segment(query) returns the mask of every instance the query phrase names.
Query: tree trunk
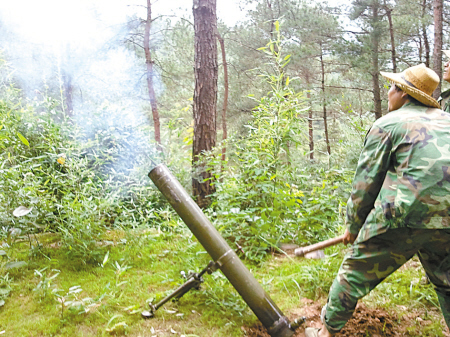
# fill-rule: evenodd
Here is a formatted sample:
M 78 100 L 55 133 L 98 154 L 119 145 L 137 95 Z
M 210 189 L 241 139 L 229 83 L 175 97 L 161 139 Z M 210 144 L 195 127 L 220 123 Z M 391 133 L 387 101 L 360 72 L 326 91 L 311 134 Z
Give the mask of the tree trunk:
M 147 76 L 148 91 L 151 107 L 154 126 L 155 141 L 158 145 L 158 150 L 162 151 L 161 145 L 160 126 L 159 111 L 158 113 L 156 98 L 153 83 L 153 66 L 154 62 L 152 60 L 150 50 L 150 39 L 151 17 L 151 1 L 147 0 L 147 18 L 145 26 L 144 39 L 144 48 L 146 60 L 147 72 Z
M 423 46 L 422 39 L 421 30 L 419 30 L 418 37 L 418 48 L 419 62 L 422 63 L 423 63 L 422 58 L 423 60 Z
M 314 160 L 314 146 L 313 127 L 313 117 L 312 104 L 313 103 L 309 102 L 308 125 L 309 133 L 309 146 L 310 152 L 309 156 L 310 160 Z M 308 90 L 307 95 L 308 100 L 312 99 L 311 98 L 311 95 L 309 91 Z
M 423 34 L 425 53 L 425 65 L 428 67 L 430 67 L 430 47 L 427 34 L 425 25 L 424 24 L 423 30 Z
M 64 100 L 66 112 L 64 113 L 69 117 L 73 116 L 73 66 L 74 63 L 72 57 L 73 51 L 70 43 L 67 43 L 65 53 L 62 58 L 60 72 L 61 72 Z
M 321 87 L 323 98 L 323 110 L 324 130 L 325 137 L 327 152 L 329 156 L 331 153 L 329 138 L 328 130 L 327 115 L 326 105 L 325 86 L 325 71 L 323 59 L 323 51 L 322 46 L 320 43 L 321 51 L 320 57 L 321 67 Z
M 275 21 L 273 11 L 272 4 L 270 0 L 267 0 L 267 5 L 270 12 L 271 19 L 270 20 L 270 29 L 269 27 L 270 38 L 274 40 L 276 39 L 275 36 Z
M 309 158 L 310 160 L 314 160 L 314 148 L 313 127 L 313 115 L 311 99 L 311 95 L 310 90 L 307 90 L 307 96 L 309 107 L 308 116 L 308 120 L 309 140 Z M 307 73 L 305 77 L 309 88 L 310 82 L 309 73 L 308 75 Z
M 433 64 L 433 69 L 441 79 L 442 77 L 442 57 L 443 35 L 443 0 L 433 0 L 434 25 L 434 41 Z M 432 96 L 436 99 L 440 96 L 441 92 L 441 81 Z
M 225 48 L 223 39 L 218 32 L 217 36 L 220 43 L 222 55 L 222 59 L 224 74 L 224 96 L 223 100 L 222 119 L 222 127 L 223 135 L 222 140 L 224 144 L 227 138 L 227 130 L 226 115 L 228 100 L 229 83 L 228 82 L 228 70 L 227 66 Z M 221 172 L 223 172 L 225 159 L 226 159 L 226 147 L 227 146 L 223 145 L 222 150 L 222 159 Z
M 391 13 L 392 9 L 387 6 L 386 2 L 384 3 L 386 14 L 388 18 L 389 28 L 391 43 L 391 57 L 392 61 L 393 71 L 395 73 L 397 72 L 396 59 L 395 39 L 394 38 L 394 31 Z
M 379 43 L 381 34 L 379 24 L 380 26 L 379 11 L 379 5 L 377 1 L 373 1 L 372 8 L 373 31 L 372 32 L 372 78 L 375 115 L 376 120 L 382 116 L 381 107 L 381 98 L 379 82 Z
M 426 27 L 426 26 L 423 21 L 425 17 L 426 13 L 426 8 L 427 4 L 426 1 L 428 0 L 423 0 L 422 9 L 422 33 L 424 42 L 425 54 L 425 65 L 428 67 L 430 67 L 430 47 L 427 34 Z
M 363 120 L 362 118 L 363 112 L 363 107 L 361 95 L 361 90 L 358 90 L 360 106 L 359 116 L 361 129 L 364 125 Z
M 63 72 L 63 83 L 64 97 L 67 111 L 66 112 L 67 116 L 72 117 L 73 115 L 73 91 L 72 76 L 71 74 L 67 72 Z
M 379 82 L 378 69 L 374 69 L 374 73 L 372 75 L 373 90 L 374 104 L 375 109 L 374 114 L 375 112 L 375 118 L 378 119 L 382 117 L 381 106 L 381 96 Z
M 193 194 L 196 199 L 199 206 L 203 208 L 208 206 L 210 202 L 210 196 L 215 190 L 212 181 L 212 173 L 205 170 L 204 164 L 199 162 L 199 155 L 207 151 L 212 150 L 216 143 L 216 121 L 217 87 L 218 72 L 216 35 L 217 29 L 216 4 L 216 0 L 193 0 L 193 8 L 195 39 L 195 86 L 193 102 L 194 133 L 193 146 L 193 162 L 194 174 L 192 182 L 193 190 Z

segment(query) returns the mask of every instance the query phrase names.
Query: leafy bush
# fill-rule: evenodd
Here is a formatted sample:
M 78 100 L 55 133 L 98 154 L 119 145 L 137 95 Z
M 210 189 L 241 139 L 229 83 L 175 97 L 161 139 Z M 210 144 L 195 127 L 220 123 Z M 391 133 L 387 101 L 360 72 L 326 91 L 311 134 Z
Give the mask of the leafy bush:
M 151 166 L 148 154 L 151 146 L 147 136 L 132 129 L 130 125 L 102 125 L 108 112 L 106 108 L 88 120 L 93 127 L 87 134 L 61 112 L 57 101 L 49 97 L 26 105 L 20 97 L 20 91 L 11 87 L 4 87 L 0 101 L 0 201 L 4 207 L 0 208 L 0 238 L 7 238 L 49 231 L 61 233 L 62 242 L 69 258 L 85 263 L 97 261 L 101 255 L 101 249 L 98 244 L 105 230 L 117 226 L 126 227 L 149 226 L 156 224 L 159 216 L 155 210 L 166 205 L 147 177 L 148 170 Z M 19 206 L 25 206 L 33 210 L 25 216 L 16 217 L 11 213 Z
M 253 111 L 253 119 L 247 127 L 249 131 L 246 138 L 229 140 L 228 146 L 233 145 L 234 149 L 228 170 L 221 175 L 217 174 L 215 201 L 218 227 L 225 237 L 238 242 L 246 248 L 246 257 L 257 262 L 265 256 L 268 249 L 284 241 L 309 242 L 314 239 L 324 239 L 335 233 L 340 221 L 339 213 L 344 204 L 351 172 L 344 170 L 324 170 L 309 163 L 306 165 L 296 157 L 303 156 L 300 145 L 306 141 L 306 122 L 300 117 L 300 113 L 305 110 L 305 99 L 303 94 L 294 92 L 289 85 L 290 79 L 282 72 L 291 57 L 282 55 L 282 45 L 277 24 L 278 40 L 269 42 L 267 46 L 262 49 L 269 57 L 274 74 L 262 74 L 273 90 L 262 98 Z M 217 169 L 217 162 L 211 159 L 209 164 Z

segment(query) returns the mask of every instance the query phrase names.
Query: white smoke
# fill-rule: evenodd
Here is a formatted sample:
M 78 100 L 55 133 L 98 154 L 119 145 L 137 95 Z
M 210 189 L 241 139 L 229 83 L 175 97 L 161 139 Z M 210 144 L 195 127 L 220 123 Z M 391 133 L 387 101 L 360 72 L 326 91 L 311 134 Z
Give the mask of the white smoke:
M 12 1 L 0 1 L 0 49 L 13 70 L 12 79 L 28 100 L 42 100 L 47 93 L 61 102 L 61 106 L 65 108 L 65 98 L 62 90 L 64 81 L 69 79 L 73 89 L 73 119 L 87 138 L 97 137 L 118 139 L 117 129 L 122 129 L 121 138 L 125 131 L 127 151 L 126 161 L 110 166 L 113 171 L 119 167 L 126 170 L 133 166 L 131 159 L 150 149 L 139 148 L 146 141 L 141 141 L 143 136 L 138 127 L 149 123 L 148 112 L 144 112 L 143 106 L 149 106 L 145 75 L 146 69 L 145 60 L 137 57 L 134 50 L 130 50 L 125 44 L 125 40 L 130 33 L 131 21 L 135 24 L 146 18 L 146 0 L 125 1 L 121 0 L 16 0 Z M 153 74 L 157 93 L 163 90 L 159 74 Z M 136 145 L 129 143 L 136 141 Z
M 141 94 L 142 86 L 145 70 L 142 60 L 137 60 L 133 52 L 126 49 L 124 41 L 129 31 L 128 21 L 133 17 L 142 15 L 142 6 L 131 5 L 120 0 L 81 0 L 77 1 L 61 0 L 16 0 L 0 2 L 0 47 L 14 70 L 14 77 L 27 97 L 31 98 L 41 91 L 44 84 L 58 83 L 57 79 L 66 76 L 70 76 L 74 89 L 74 100 L 79 102 L 84 98 L 92 99 L 95 95 L 97 100 L 103 101 L 102 96 L 111 101 L 111 97 L 133 99 Z

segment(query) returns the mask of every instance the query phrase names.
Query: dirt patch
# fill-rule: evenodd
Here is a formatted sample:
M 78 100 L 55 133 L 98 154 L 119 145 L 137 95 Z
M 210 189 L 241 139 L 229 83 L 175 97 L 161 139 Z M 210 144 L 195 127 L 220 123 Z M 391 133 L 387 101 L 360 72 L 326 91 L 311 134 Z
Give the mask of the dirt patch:
M 336 337 L 388 337 L 415 336 L 414 332 L 408 329 L 418 324 L 425 325 L 430 322 L 419 319 L 422 313 L 418 312 L 412 312 L 406 315 L 400 316 L 393 312 L 389 312 L 384 309 L 375 308 L 373 309 L 367 308 L 365 304 L 359 303 L 352 317 L 340 333 L 336 334 Z M 304 337 L 304 329 L 307 327 L 321 327 L 320 318 L 321 305 L 305 298 L 302 302 L 305 305 L 289 315 L 291 321 L 302 316 L 308 317 L 306 323 L 296 331 L 294 337 Z M 246 337 L 270 337 L 265 328 L 259 323 L 251 327 L 242 327 Z M 445 331 L 443 336 L 450 336 Z
M 382 336 L 405 336 L 404 332 L 398 332 L 397 322 L 398 318 L 395 314 L 389 313 L 382 309 L 368 309 L 361 303 L 356 309 L 352 317 L 338 336 L 371 336 L 375 337 Z

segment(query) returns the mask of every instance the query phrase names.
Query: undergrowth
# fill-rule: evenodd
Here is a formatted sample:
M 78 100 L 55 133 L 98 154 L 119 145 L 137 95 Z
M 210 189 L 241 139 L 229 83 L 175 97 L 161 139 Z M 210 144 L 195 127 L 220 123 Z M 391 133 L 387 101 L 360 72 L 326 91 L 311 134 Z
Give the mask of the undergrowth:
M 121 335 L 134 336 L 145 335 L 168 336 L 243 336 L 242 327 L 256 324 L 257 320 L 253 313 L 220 271 L 204 276 L 205 281 L 199 290 L 192 290 L 176 302 L 169 302 L 157 311 L 154 318 L 145 321 L 140 315 L 141 311 L 148 309 L 147 303 L 161 300 L 184 282 L 182 275 L 192 271 L 200 271 L 211 260 L 190 232 L 179 228 L 179 234 L 145 229 L 109 232 L 101 241 L 106 251 L 98 264 L 73 266 L 53 235 L 40 237 L 46 257 L 42 255 L 36 256 L 25 266 L 14 268 L 1 267 L 0 289 L 5 303 L 1 308 L 0 331 L 5 331 L 6 335 L 23 336 L 35 335 L 48 336 L 94 336 Z M 323 304 L 344 252 L 334 247 L 326 250 L 327 257 L 321 260 L 299 259 L 290 259 L 280 255 L 274 256 L 257 266 L 246 264 L 258 281 L 290 321 L 297 317 L 295 312 L 306 303 L 302 300 L 307 298 Z M 423 321 L 430 322 L 414 328 L 412 336 L 435 336 L 432 329 L 442 329 L 439 324 L 440 316 L 435 307 L 436 296 L 430 286 L 417 281 L 424 273 L 413 260 L 408 266 L 393 274 L 364 300 L 367 305 L 374 307 L 380 306 L 398 312 L 418 310 Z M 20 258 L 31 253 L 26 242 L 17 245 L 11 257 Z
M 17 240 L 25 240 L 39 249 L 39 241 L 33 242 L 29 236 L 39 233 L 51 232 L 60 234 L 65 253 L 76 263 L 97 263 L 103 251 L 96 244 L 106 230 L 116 228 L 131 228 L 144 225 L 158 227 L 161 219 L 169 219 L 173 216 L 164 212 L 166 205 L 146 176 L 152 165 L 148 156 L 138 156 L 132 161 L 129 156 L 133 147 L 133 155 L 139 150 L 145 151 L 149 146 L 145 137 L 137 141 L 139 133 L 128 125 L 110 125 L 106 130 L 100 121 L 105 120 L 106 111 L 89 119 L 93 127 L 88 134 L 58 109 L 58 102 L 46 96 L 42 102 L 24 102 L 16 89 L 8 87 L 3 89 L 9 99 L 0 99 L 0 201 L 3 206 L 0 210 L 0 239 L 5 241 L 9 250 Z M 18 216 L 12 212 L 21 206 L 30 211 Z
M 249 132 L 243 137 L 229 139 L 227 144 L 229 160 L 226 170 L 222 170 L 220 155 L 212 153 L 206 159 L 211 170 L 215 172 L 215 183 L 216 191 L 212 207 L 216 225 L 223 236 L 230 240 L 238 243 L 248 251 L 247 258 L 255 262 L 261 262 L 269 250 L 283 242 L 303 243 L 323 240 L 336 235 L 342 228 L 342 215 L 350 190 L 350 184 L 353 172 L 340 162 L 338 167 L 326 168 L 320 163 L 315 164 L 307 161 L 307 121 L 303 116 L 308 107 L 306 96 L 303 92 L 296 92 L 291 85 L 297 79 L 286 77 L 285 68 L 290 60 L 290 55 L 284 55 L 284 41 L 280 35 L 278 23 L 275 25 L 278 38 L 269 42 L 262 50 L 267 56 L 267 63 L 273 71 L 260 74 L 272 89 L 268 94 L 257 101 L 247 128 Z

